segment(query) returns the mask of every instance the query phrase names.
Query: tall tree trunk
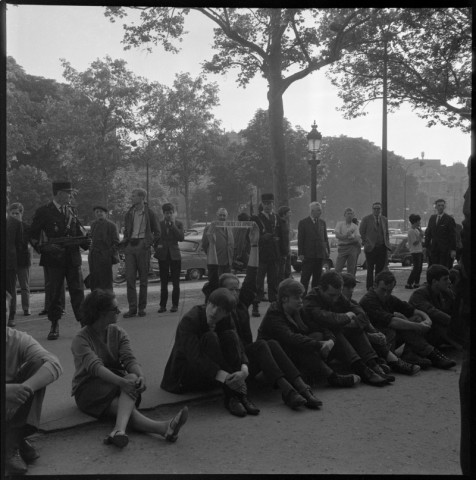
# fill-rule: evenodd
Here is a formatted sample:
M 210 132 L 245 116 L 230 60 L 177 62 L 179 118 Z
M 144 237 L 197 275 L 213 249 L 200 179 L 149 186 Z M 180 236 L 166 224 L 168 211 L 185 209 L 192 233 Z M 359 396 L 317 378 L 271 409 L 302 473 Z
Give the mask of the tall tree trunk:
M 288 193 L 283 122 L 284 117 L 282 80 L 281 51 L 281 36 L 279 33 L 281 21 L 281 9 L 274 9 L 271 15 L 272 43 L 269 58 L 269 66 L 267 78 L 268 82 L 268 98 L 269 106 L 268 110 L 270 134 L 271 153 L 273 161 L 273 184 L 275 199 L 275 206 L 288 205 Z
M 190 209 L 189 188 L 189 182 L 186 178 L 184 181 L 184 196 L 185 204 L 186 222 L 187 228 L 190 228 L 191 224 L 190 217 Z

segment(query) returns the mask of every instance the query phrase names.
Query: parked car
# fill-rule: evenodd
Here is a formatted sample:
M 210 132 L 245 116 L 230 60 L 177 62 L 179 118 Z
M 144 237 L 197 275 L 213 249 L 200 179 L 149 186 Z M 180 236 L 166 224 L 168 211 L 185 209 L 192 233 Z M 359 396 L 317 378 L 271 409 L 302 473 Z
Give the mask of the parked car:
M 198 280 L 207 274 L 207 256 L 202 247 L 202 235 L 189 235 L 181 242 L 179 242 L 179 247 L 182 259 L 181 262 L 182 269 L 180 274 L 184 275 L 186 280 Z
M 399 234 L 395 235 L 390 235 L 389 240 L 392 250 L 389 254 L 389 263 L 401 263 L 403 267 L 413 266 L 413 261 L 412 256 L 409 250 L 408 245 L 407 234 Z M 424 253 L 423 261 L 427 263 L 427 259 Z
M 328 259 L 324 260 L 323 265 L 323 270 L 327 271 L 335 267 L 337 257 L 337 253 L 338 241 L 334 234 L 329 234 L 328 232 L 328 237 L 330 249 L 330 254 Z M 298 258 L 297 251 L 298 253 L 297 240 L 293 240 L 290 242 L 291 246 L 291 265 L 295 271 L 300 272 L 302 268 L 302 262 Z M 357 261 L 357 266 L 366 269 L 365 255 L 362 249 Z

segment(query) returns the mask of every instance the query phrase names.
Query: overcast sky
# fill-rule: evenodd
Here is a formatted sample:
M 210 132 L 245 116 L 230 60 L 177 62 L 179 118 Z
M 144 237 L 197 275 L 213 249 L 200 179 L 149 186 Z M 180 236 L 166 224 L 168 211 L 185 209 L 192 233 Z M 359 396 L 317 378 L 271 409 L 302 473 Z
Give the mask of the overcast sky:
M 165 53 L 161 47 L 156 47 L 151 54 L 139 49 L 124 50 L 121 43 L 123 36 L 122 23 L 129 19 L 119 20 L 113 24 L 104 15 L 104 7 L 70 6 L 44 6 L 22 5 L 18 7 L 7 5 L 7 55 L 13 56 L 17 62 L 29 74 L 64 82 L 59 58 L 65 58 L 77 71 L 85 70 L 91 62 L 109 55 L 114 59 L 119 58 L 126 60 L 128 68 L 136 74 L 167 85 L 172 85 L 176 73 L 189 72 L 195 77 L 201 70 L 200 64 L 212 56 L 213 23 L 198 12 L 191 12 L 185 26 L 189 32 L 182 41 L 180 54 Z M 336 90 L 325 77 L 323 71 L 318 71 L 292 85 L 284 95 L 284 108 L 285 116 L 293 126 L 301 126 L 308 131 L 315 120 L 321 133 L 325 136 L 345 135 L 351 137 L 363 137 L 381 147 L 381 136 L 382 106 L 380 100 L 367 107 L 368 116 L 346 121 L 336 109 L 341 104 Z M 427 128 L 424 121 L 419 118 L 407 106 L 388 116 L 388 149 L 406 158 L 414 158 L 424 153 L 426 159 L 439 159 L 445 164 L 450 165 L 458 161 L 466 163 L 471 151 L 470 136 L 458 130 L 440 126 Z M 215 114 L 226 130 L 238 131 L 246 127 L 258 108 L 267 109 L 266 82 L 261 78 L 254 78 L 245 90 L 236 84 L 234 72 L 226 75 L 209 75 L 208 80 L 218 83 L 220 90 L 220 106 L 215 109 Z

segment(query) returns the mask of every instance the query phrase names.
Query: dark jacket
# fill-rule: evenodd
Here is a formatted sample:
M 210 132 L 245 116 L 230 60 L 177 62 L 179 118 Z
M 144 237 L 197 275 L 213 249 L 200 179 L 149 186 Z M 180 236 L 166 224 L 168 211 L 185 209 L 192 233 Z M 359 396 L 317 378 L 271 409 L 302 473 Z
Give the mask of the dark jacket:
M 182 318 L 177 327 L 174 345 L 165 368 L 161 386 L 165 390 L 174 393 L 183 393 L 213 385 L 216 375 L 221 367 L 200 351 L 200 340 L 203 335 L 210 330 L 206 318 L 206 305 L 193 306 Z M 219 328 L 226 329 L 234 329 L 228 317 L 218 322 L 217 326 L 224 322 Z M 248 359 L 242 349 L 241 354 L 241 364 L 248 364 Z
M 268 309 L 264 317 L 258 330 L 257 340 L 269 340 L 274 339 L 279 342 L 286 351 L 318 351 L 320 347 L 319 341 L 309 336 L 312 331 L 310 326 L 311 322 L 306 311 L 302 308 L 299 312 L 300 320 L 291 319 L 277 303 L 273 302 Z
M 380 214 L 379 221 L 381 225 L 377 226 L 374 214 L 370 214 L 362 218 L 359 228 L 359 232 L 362 240 L 362 244 L 364 248 L 364 252 L 371 252 L 375 247 L 376 242 L 378 237 L 378 230 L 381 226 L 384 243 L 388 250 L 390 250 L 388 225 L 388 221 L 386 217 Z
M 288 219 L 283 219 L 278 216 L 279 242 L 280 255 L 284 257 L 290 254 L 290 227 Z
M 20 221 L 13 217 L 8 217 L 6 220 L 6 246 L 5 269 L 10 270 L 16 270 L 18 263 L 19 251 L 21 250 L 22 236 L 22 225 Z
M 171 260 L 180 260 L 181 258 L 178 242 L 184 240 L 184 231 L 182 222 L 175 220 L 172 224 L 168 226 L 165 221 L 159 221 L 159 225 L 161 234 L 160 239 L 156 247 L 154 257 L 161 261 L 167 260 L 169 253 Z
M 30 226 L 24 222 L 21 222 L 21 242 L 20 247 L 17 253 L 18 254 L 17 261 L 17 267 L 31 267 L 31 252 L 29 247 L 30 243 Z
M 407 317 L 411 317 L 414 313 L 414 307 L 407 302 L 401 300 L 392 294 L 386 301 L 382 302 L 374 291 L 374 287 L 371 287 L 361 299 L 359 303 L 366 313 L 374 326 L 378 329 L 387 328 L 393 317 L 395 312 L 399 312 Z
M 215 241 L 218 264 L 222 266 L 232 266 L 234 255 L 234 240 L 233 229 L 226 227 L 217 227 L 215 233 L 216 242 Z M 202 248 L 207 255 L 209 246 L 208 233 L 209 226 L 206 226 L 203 232 L 202 239 Z
M 430 217 L 425 233 L 425 238 L 424 247 L 428 249 L 432 252 L 449 252 L 452 250 L 456 250 L 456 226 L 455 221 L 452 217 L 445 213 L 444 212 L 437 226 L 436 223 L 437 215 L 435 214 Z
M 298 255 L 302 255 L 306 258 L 317 258 L 328 259 L 330 250 L 325 221 L 319 218 L 317 224 L 314 223 L 310 216 L 309 216 L 298 222 Z
M 145 203 L 144 207 L 146 224 L 145 229 L 145 247 L 147 248 L 156 244 L 159 239 L 161 234 L 158 222 L 155 214 Z M 134 205 L 127 212 L 125 216 L 124 237 L 121 243 L 126 246 L 129 242 L 133 231 L 134 221 Z
M 69 236 L 87 238 L 81 229 L 76 217 L 76 209 L 71 207 L 74 215 L 71 216 L 71 222 L 68 229 L 66 218 L 58 209 L 52 201 L 36 210 L 30 229 L 30 240 L 35 249 L 41 254 L 40 261 L 40 266 L 62 267 L 69 266 L 75 267 L 80 266 L 82 262 L 80 250 L 80 245 L 83 250 L 89 249 L 87 241 L 78 245 L 73 245 L 63 246 L 60 251 L 49 252 L 43 251 L 41 245 L 44 240 L 51 240 L 55 238 Z
M 437 294 L 432 291 L 431 287 L 427 285 L 414 290 L 409 300 L 410 305 L 427 313 L 434 323 L 444 326 L 448 326 L 451 321 L 451 315 L 454 309 L 455 303 L 455 297 L 452 291 Z
M 278 217 L 275 213 L 270 214 L 269 220 L 264 213 L 260 212 L 257 216 L 252 216 L 251 220 L 255 222 L 258 225 L 260 234 L 259 241 L 259 259 L 260 263 L 267 263 L 276 260 L 281 257 L 279 248 L 280 236 L 280 232 L 278 226 Z

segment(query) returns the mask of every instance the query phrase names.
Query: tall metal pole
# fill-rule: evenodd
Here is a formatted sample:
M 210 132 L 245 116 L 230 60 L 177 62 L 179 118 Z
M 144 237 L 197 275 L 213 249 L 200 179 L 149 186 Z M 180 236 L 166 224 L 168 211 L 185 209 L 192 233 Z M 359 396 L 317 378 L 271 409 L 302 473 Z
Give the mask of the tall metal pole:
M 146 160 L 146 197 L 147 203 L 149 206 L 149 158 L 147 155 Z
M 312 160 L 310 161 L 311 165 L 311 202 L 315 202 L 317 199 L 317 164 L 316 155 L 314 152 L 312 155 Z
M 382 140 L 382 180 L 381 189 L 382 201 L 381 199 L 382 207 L 382 215 L 387 216 L 387 152 L 387 64 L 388 60 L 387 43 L 387 39 L 384 35 L 384 58 L 383 81 L 383 97 Z
M 406 207 L 407 204 L 406 199 L 406 192 L 407 176 L 407 172 L 408 166 L 406 170 L 405 169 L 404 184 L 404 207 L 403 211 L 404 227 L 404 231 L 407 231 L 407 226 Z

